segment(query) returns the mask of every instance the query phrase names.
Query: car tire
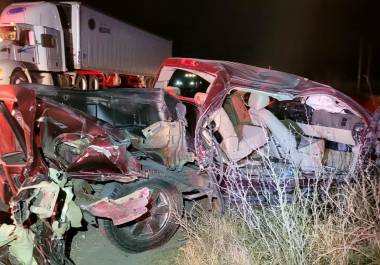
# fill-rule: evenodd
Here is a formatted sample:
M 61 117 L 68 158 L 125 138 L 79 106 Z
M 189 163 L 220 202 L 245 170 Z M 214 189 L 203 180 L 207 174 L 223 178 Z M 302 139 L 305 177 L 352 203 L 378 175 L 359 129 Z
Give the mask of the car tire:
M 16 85 L 22 83 L 28 83 L 28 79 L 24 72 L 21 70 L 17 70 L 13 72 L 10 78 L 10 84 Z
M 99 88 L 99 79 L 97 75 L 90 75 L 89 77 L 88 86 L 89 90 L 98 90 Z
M 158 247 L 168 242 L 177 231 L 179 226 L 177 220 L 182 215 L 183 209 L 183 200 L 182 195 L 175 185 L 159 179 L 152 179 L 145 181 L 140 181 L 130 184 L 110 183 L 105 186 L 102 192 L 102 196 L 114 199 L 127 195 L 143 187 L 148 187 L 151 192 L 151 198 L 148 207 L 148 213 L 134 221 L 118 226 L 113 225 L 112 221 L 108 219 L 99 219 L 99 226 L 101 230 L 115 246 L 129 253 L 136 253 L 141 252 Z
M 77 75 L 75 83 L 75 88 L 76 88 L 80 90 L 87 90 L 88 86 L 88 83 L 85 75 L 78 74 L 80 75 Z

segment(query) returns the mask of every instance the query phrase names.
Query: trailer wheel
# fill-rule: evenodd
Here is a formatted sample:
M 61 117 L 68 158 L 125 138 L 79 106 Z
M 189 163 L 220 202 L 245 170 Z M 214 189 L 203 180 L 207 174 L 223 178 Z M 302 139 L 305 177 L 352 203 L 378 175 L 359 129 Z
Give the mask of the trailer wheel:
M 66 88 L 71 86 L 70 80 L 68 75 L 67 75 L 63 73 L 62 74 L 58 74 L 56 79 L 57 81 L 58 86 L 61 87 Z
M 87 90 L 88 86 L 87 80 L 85 75 L 78 74 L 76 78 L 75 87 L 80 90 Z
M 101 230 L 115 246 L 127 252 L 132 253 L 142 252 L 162 245 L 168 241 L 175 233 L 179 226 L 175 219 L 181 216 L 183 209 L 183 200 L 182 195 L 174 185 L 162 180 L 155 179 L 144 181 L 140 181 L 131 184 L 109 183 L 103 188 L 102 195 L 105 197 L 116 199 L 131 193 L 143 187 L 148 187 L 151 192 L 151 198 L 148 207 L 148 213 L 134 221 L 118 226 L 114 226 L 111 220 L 105 219 L 99 219 L 99 226 Z
M 10 84 L 16 85 L 22 83 L 28 83 L 28 80 L 25 74 L 22 70 L 17 70 L 13 72 L 10 78 Z
M 88 86 L 89 90 L 98 90 L 99 88 L 99 79 L 97 75 L 90 75 L 89 78 Z
M 153 88 L 154 86 L 154 78 L 150 77 L 148 77 L 147 79 L 146 77 L 145 84 L 146 88 Z

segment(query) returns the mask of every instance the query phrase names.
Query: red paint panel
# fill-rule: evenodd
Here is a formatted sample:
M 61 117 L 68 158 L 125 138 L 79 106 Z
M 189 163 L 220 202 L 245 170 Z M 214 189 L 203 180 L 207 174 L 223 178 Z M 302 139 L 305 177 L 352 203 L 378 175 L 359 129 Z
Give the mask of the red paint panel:
M 147 206 L 149 199 L 149 193 L 150 193 L 148 188 L 143 188 L 131 194 L 121 198 L 115 200 L 111 199 L 105 198 L 94 203 L 88 206 L 87 209 L 92 215 L 112 219 L 114 225 L 118 225 L 123 224 L 136 219 L 141 216 L 147 212 Z

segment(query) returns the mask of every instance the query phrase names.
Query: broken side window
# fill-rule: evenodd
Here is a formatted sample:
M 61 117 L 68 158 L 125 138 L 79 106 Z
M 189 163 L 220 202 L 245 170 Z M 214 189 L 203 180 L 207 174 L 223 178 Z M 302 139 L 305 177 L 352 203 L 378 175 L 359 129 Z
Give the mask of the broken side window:
M 173 87 L 179 88 L 178 94 L 179 91 L 179 96 L 191 98 L 194 98 L 195 94 L 199 92 L 204 93 L 206 93 L 207 89 L 208 88 L 210 83 L 201 77 L 197 75 L 187 71 L 179 69 L 177 69 L 173 74 L 170 80 L 169 81 L 168 86 Z

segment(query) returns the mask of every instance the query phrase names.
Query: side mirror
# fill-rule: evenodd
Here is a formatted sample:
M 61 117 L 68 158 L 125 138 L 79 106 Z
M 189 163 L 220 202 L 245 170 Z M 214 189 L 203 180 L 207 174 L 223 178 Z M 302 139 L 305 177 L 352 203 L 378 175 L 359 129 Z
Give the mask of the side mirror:
M 35 36 L 34 32 L 30 30 L 29 32 L 28 30 L 28 45 L 32 46 L 36 45 Z

